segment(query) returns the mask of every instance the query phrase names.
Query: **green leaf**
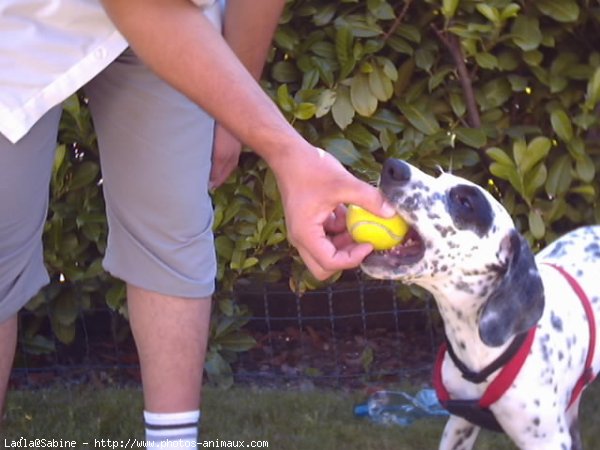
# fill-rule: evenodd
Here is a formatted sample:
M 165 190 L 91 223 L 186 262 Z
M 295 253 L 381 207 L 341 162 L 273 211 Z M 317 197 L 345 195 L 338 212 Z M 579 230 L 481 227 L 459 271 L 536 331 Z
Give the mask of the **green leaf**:
M 524 183 L 524 191 L 525 199 L 531 202 L 537 190 L 546 183 L 547 175 L 547 169 L 545 164 L 539 164 L 531 171 L 525 176 Z
M 589 183 L 593 181 L 596 173 L 594 163 L 590 157 L 586 153 L 582 158 L 577 159 L 576 164 L 576 172 L 579 178 L 584 182 Z
M 481 52 L 474 55 L 478 66 L 484 69 L 494 69 L 498 67 L 498 60 L 493 54 L 486 52 Z
M 341 68 L 340 79 L 346 78 L 353 70 L 356 64 L 356 60 L 353 53 L 353 37 L 351 29 L 345 26 L 344 26 L 338 28 L 336 34 L 335 43 L 336 55 Z
M 567 143 L 567 148 L 569 152 L 576 161 L 582 158 L 586 155 L 586 147 L 584 141 L 580 137 L 576 136 Z
M 216 349 L 210 349 L 205 360 L 204 368 L 211 383 L 214 383 L 222 388 L 229 388 L 233 383 L 233 372 L 229 364 L 219 353 Z
M 52 325 L 52 329 L 55 335 L 59 341 L 65 344 L 71 344 L 75 339 L 76 333 L 76 329 L 74 324 L 65 325 L 57 321 L 51 320 Z
M 496 147 L 491 147 L 486 150 L 486 154 L 495 161 L 500 164 L 504 165 L 508 167 L 514 167 L 514 163 L 508 154 L 501 149 Z
M 368 74 L 368 80 L 370 89 L 373 95 L 380 101 L 385 101 L 389 100 L 392 96 L 394 92 L 393 84 L 391 79 L 385 74 L 383 69 L 377 65 L 373 67 L 373 71 Z
M 420 48 L 415 52 L 415 62 L 417 67 L 429 72 L 434 63 L 435 59 L 434 53 L 430 49 Z
M 220 235 L 215 238 L 215 248 L 218 256 L 226 260 L 230 260 L 233 253 L 234 245 L 230 238 L 225 235 Z
M 593 75 L 588 82 L 586 100 L 586 106 L 589 110 L 593 109 L 600 100 L 600 67 L 597 67 Z
M 519 4 L 513 3 L 509 3 L 501 12 L 501 20 L 504 21 L 511 18 L 516 17 L 519 12 L 521 8 Z
M 578 19 L 580 10 L 576 1 L 572 0 L 536 0 L 533 4 L 544 14 L 559 22 L 567 23 L 576 21 Z
M 286 112 L 292 112 L 295 106 L 295 102 L 289 93 L 288 86 L 285 84 L 283 84 L 278 87 L 277 92 L 277 102 L 281 109 Z
M 319 96 L 318 102 L 316 106 L 315 117 L 320 118 L 328 114 L 335 103 L 337 95 L 335 90 L 329 89 L 324 89 Z
M 63 290 L 61 294 L 54 300 L 52 307 L 52 313 L 53 319 L 64 325 L 71 325 L 77 318 L 79 311 L 78 305 L 71 290 Z
M 277 29 L 275 34 L 274 39 L 278 46 L 289 51 L 295 51 L 296 46 L 298 46 L 300 42 L 300 39 L 297 33 L 289 27 L 284 26 Z
M 60 169 L 62 165 L 65 160 L 66 152 L 66 146 L 63 144 L 56 147 L 55 155 L 53 165 L 53 173 L 56 173 Z
M 338 127 L 343 130 L 352 122 L 355 115 L 355 110 L 352 104 L 349 91 L 346 87 L 340 86 L 336 92 L 336 98 L 331 110 L 333 118 Z
M 242 270 L 246 270 L 258 264 L 259 261 L 258 258 L 254 257 L 250 257 L 246 259 L 245 259 L 243 263 L 241 268 Z
M 86 186 L 95 181 L 96 177 L 99 172 L 99 166 L 97 162 L 91 161 L 85 161 L 81 163 L 74 165 L 73 168 L 74 172 L 69 187 L 72 191 Z
M 516 141 L 513 149 L 516 163 L 520 173 L 525 174 L 531 170 L 534 166 L 545 158 L 551 149 L 552 144 L 550 140 L 544 136 L 540 136 L 533 139 L 529 144 L 525 146 L 525 142 L 521 140 Z
M 543 53 L 538 50 L 531 50 L 529 51 L 525 51 L 522 56 L 524 61 L 530 66 L 533 66 L 531 70 L 535 69 L 539 71 L 543 69 L 538 67 L 542 62 L 544 57 Z M 544 78 L 548 78 L 550 76 L 544 70 Z M 540 77 L 536 74 L 540 78 Z
M 450 105 L 454 113 L 458 117 L 462 117 L 466 112 L 466 106 L 463 95 L 458 93 L 452 92 L 449 96 Z
M 229 333 L 225 336 L 219 339 L 219 344 L 222 350 L 230 351 L 235 352 L 244 352 L 249 350 L 255 347 L 256 343 L 255 339 L 251 336 L 244 332 L 236 331 L 238 332 Z
M 414 48 L 404 39 L 396 35 L 393 35 L 388 38 L 387 43 L 392 49 L 398 53 L 407 55 L 412 56 L 414 53 Z
M 347 166 L 352 166 L 361 159 L 361 155 L 350 140 L 341 138 L 327 139 L 323 143 L 324 148 L 333 155 L 343 164 Z
M 524 51 L 534 50 L 537 49 L 542 41 L 542 34 L 539 27 L 539 20 L 535 17 L 523 15 L 519 15 L 515 19 L 511 30 L 513 42 Z
M 403 22 L 399 24 L 396 30 L 396 33 L 409 41 L 417 44 L 421 43 L 422 38 L 421 29 L 416 25 Z
M 295 65 L 287 61 L 279 61 L 272 66 L 271 74 L 275 80 L 281 83 L 292 83 L 296 81 L 300 78 L 300 73 Z
M 397 79 L 394 85 L 394 91 L 395 95 L 400 96 L 404 91 L 409 84 L 415 69 L 415 61 L 411 58 L 405 61 L 398 69 L 398 74 Z
M 508 78 L 510 85 L 511 83 L 511 88 L 513 92 L 523 92 L 527 88 L 529 81 L 526 77 L 518 76 L 520 75 L 509 75 Z
M 405 127 L 399 115 L 385 108 L 379 108 L 375 114 L 367 118 L 361 118 L 361 122 L 362 122 L 380 132 L 387 130 L 393 133 L 398 134 L 403 131 Z
M 514 188 L 520 191 L 521 186 L 520 181 L 515 168 L 514 165 L 509 166 L 504 164 L 494 162 L 491 163 L 489 168 L 491 173 L 495 176 L 502 179 L 509 181 Z
M 573 130 L 570 118 L 563 109 L 556 109 L 551 114 L 551 122 L 553 129 L 559 138 L 565 142 L 569 142 L 573 137 Z
M 427 135 L 432 135 L 440 130 L 439 124 L 432 111 L 423 107 L 403 102 L 401 102 L 397 105 L 402 113 L 416 129 Z
M 374 151 L 381 146 L 378 139 L 364 126 L 360 124 L 356 123 L 348 126 L 345 133 L 346 138 L 350 139 L 353 143 L 368 150 L 370 152 Z
M 510 84 L 506 78 L 497 78 L 486 83 L 480 90 L 476 92 L 476 98 L 482 109 L 484 111 L 490 110 L 504 105 L 509 100 L 513 94 Z
M 531 209 L 528 215 L 529 228 L 534 238 L 538 239 L 542 239 L 545 235 L 546 231 L 545 224 L 540 212 L 536 209 Z
M 37 335 L 30 337 L 26 335 L 19 339 L 20 344 L 24 347 L 24 351 L 28 354 L 35 355 L 44 355 L 56 352 L 55 342 L 47 337 L 41 335 Z
M 322 5 L 320 8 L 318 8 L 316 12 L 313 16 L 313 23 L 318 27 L 320 27 L 329 24 L 336 14 L 337 8 L 335 3 L 330 3 Z
M 497 8 L 490 6 L 485 3 L 477 3 L 476 6 L 477 11 L 485 17 L 490 21 L 495 24 L 499 24 L 501 20 L 500 17 L 500 13 Z
M 358 113 L 363 116 L 370 116 L 377 110 L 378 101 L 371 91 L 369 83 L 369 75 L 361 73 L 354 76 L 351 83 L 350 92 L 350 97 L 352 105 L 356 111 Z
M 445 66 L 440 69 L 436 71 L 429 79 L 428 84 L 428 88 L 429 92 L 433 92 L 437 88 L 443 83 L 447 76 L 454 74 L 454 68 Z
M 387 1 L 383 0 L 367 0 L 367 6 L 371 14 L 375 17 L 381 20 L 393 20 L 395 17 L 394 10 Z
M 475 128 L 458 127 L 454 131 L 458 140 L 471 147 L 476 148 L 481 148 L 487 144 L 487 138 L 483 130 Z
M 442 5 L 442 13 L 446 19 L 447 20 L 451 19 L 454 16 L 459 4 L 459 0 L 443 0 Z
M 568 191 L 572 181 L 572 167 L 569 155 L 562 155 L 550 167 L 545 187 L 547 194 L 552 198 L 565 194 Z
M 119 281 L 115 281 L 111 286 L 106 293 L 105 300 L 108 306 L 114 311 L 116 311 L 120 309 L 125 301 L 126 295 L 126 284 Z
M 294 110 L 293 114 L 295 118 L 302 120 L 308 120 L 314 116 L 318 107 L 315 104 L 304 102 L 298 104 Z
M 351 14 L 343 17 L 338 17 L 335 22 L 336 26 L 341 27 L 339 26 L 349 27 L 353 36 L 360 38 L 368 38 L 381 36 L 383 32 L 382 28 L 374 21 L 364 15 L 354 14 L 356 15 Z

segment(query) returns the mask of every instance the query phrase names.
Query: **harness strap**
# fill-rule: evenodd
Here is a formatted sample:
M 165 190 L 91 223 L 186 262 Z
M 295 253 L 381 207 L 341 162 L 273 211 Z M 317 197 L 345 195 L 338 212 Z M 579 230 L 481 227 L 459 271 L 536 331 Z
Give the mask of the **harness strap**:
M 489 406 L 496 402 L 511 385 L 521 369 L 529 353 L 533 343 L 537 326 L 533 326 L 527 333 L 523 333 L 524 339 L 515 338 L 509 348 L 516 347 L 515 341 L 521 341 L 520 345 L 513 358 L 504 365 L 498 375 L 488 386 L 480 400 L 452 400 L 443 382 L 442 373 L 442 365 L 447 351 L 465 378 L 474 372 L 464 371 L 460 367 L 466 367 L 462 362 L 456 364 L 457 358 L 447 341 L 440 346 L 435 362 L 432 382 L 440 403 L 452 414 L 459 415 L 476 424 L 495 431 L 502 431 L 501 427 L 489 409 Z M 551 263 L 544 262 L 543 264 L 552 267 L 564 276 L 580 300 L 587 316 L 589 329 L 589 341 L 588 352 L 584 369 L 573 390 L 567 409 L 571 407 L 581 394 L 584 388 L 594 379 L 594 375 L 592 366 L 596 342 L 596 332 L 594 312 L 590 300 L 574 277 L 561 267 Z M 490 366 L 495 367 L 498 359 L 503 358 L 507 352 L 502 355 L 482 372 L 487 372 Z
M 515 336 L 512 341 L 502 354 L 498 356 L 495 360 L 479 372 L 471 371 L 458 357 L 455 353 L 451 345 L 446 338 L 446 347 L 448 354 L 461 373 L 463 378 L 473 383 L 478 384 L 485 382 L 488 377 L 503 367 L 513 359 L 517 353 L 522 347 L 527 338 L 527 332 L 523 332 Z
M 595 378 L 592 367 L 595 350 L 596 340 L 596 326 L 595 317 L 592 305 L 584 290 L 574 277 L 562 267 L 552 263 L 542 262 L 544 264 L 557 270 L 568 282 L 579 298 L 585 311 L 589 328 L 589 342 L 587 355 L 584 369 L 572 392 L 571 398 L 566 409 L 569 409 L 572 405 L 579 397 L 586 386 Z
M 496 377 L 489 385 L 478 403 L 481 408 L 486 408 L 497 401 L 510 386 L 518 374 L 530 351 L 535 335 L 536 327 L 532 327 L 524 336 L 520 346 L 512 358 L 501 369 L 499 373 Z M 441 368 L 445 355 L 448 350 L 448 346 L 444 343 L 439 349 L 434 368 L 433 380 L 433 384 L 439 399 L 442 404 L 450 400 L 450 396 L 443 382 Z

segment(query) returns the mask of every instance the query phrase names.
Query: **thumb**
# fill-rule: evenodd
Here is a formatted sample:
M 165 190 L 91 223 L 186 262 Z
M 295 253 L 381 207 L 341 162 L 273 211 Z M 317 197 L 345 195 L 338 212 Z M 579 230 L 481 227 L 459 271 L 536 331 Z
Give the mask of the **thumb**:
M 386 218 L 390 218 L 396 214 L 396 210 L 387 200 L 381 191 L 377 188 L 365 182 L 363 182 L 357 179 L 355 185 L 348 190 L 347 201 L 360 207 L 378 216 Z

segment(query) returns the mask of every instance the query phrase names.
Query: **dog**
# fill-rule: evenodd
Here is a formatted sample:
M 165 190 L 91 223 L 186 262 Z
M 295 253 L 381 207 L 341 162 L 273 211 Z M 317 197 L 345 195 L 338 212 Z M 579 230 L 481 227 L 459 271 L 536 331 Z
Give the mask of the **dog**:
M 525 238 L 518 233 L 509 214 L 489 192 L 474 183 L 448 173 L 433 177 L 401 160 L 387 160 L 382 170 L 379 187 L 386 198 L 411 227 L 402 244 L 390 250 L 373 252 L 362 263 L 362 270 L 373 278 L 397 280 L 423 287 L 434 296 L 443 321 L 447 344 L 442 346 L 434 372 L 434 383 L 441 401 L 451 413 L 439 445 L 440 450 L 467 450 L 472 449 L 481 426 L 505 432 L 520 449 L 582 450 L 578 424 L 578 408 L 582 390 L 600 370 L 600 351 L 595 352 L 598 326 L 594 316 L 600 317 L 600 289 L 595 278 L 600 276 L 600 226 L 582 227 L 565 235 L 534 256 Z

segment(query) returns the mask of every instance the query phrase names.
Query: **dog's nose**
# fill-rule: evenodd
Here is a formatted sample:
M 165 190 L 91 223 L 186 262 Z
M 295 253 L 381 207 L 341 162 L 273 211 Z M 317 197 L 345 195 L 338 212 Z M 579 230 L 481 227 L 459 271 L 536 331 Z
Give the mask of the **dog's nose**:
M 381 175 L 381 184 L 402 184 L 407 182 L 410 180 L 411 174 L 410 166 L 402 160 L 396 159 L 388 159 L 384 164 Z

